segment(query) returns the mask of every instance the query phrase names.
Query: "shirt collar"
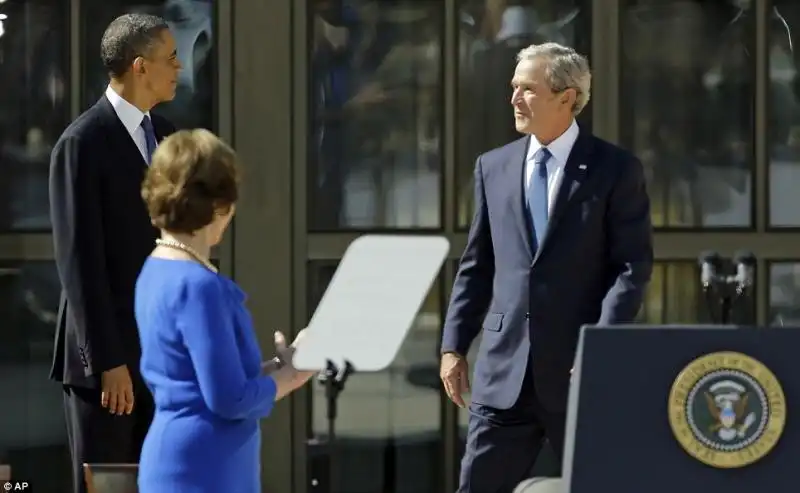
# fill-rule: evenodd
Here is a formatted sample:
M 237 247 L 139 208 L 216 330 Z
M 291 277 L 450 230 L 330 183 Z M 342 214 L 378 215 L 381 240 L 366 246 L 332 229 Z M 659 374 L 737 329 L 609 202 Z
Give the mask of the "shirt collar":
M 111 104 L 120 120 L 132 136 L 141 124 L 145 115 L 149 116 L 149 112 L 143 113 L 136 107 L 116 93 L 109 85 L 104 94 Z
M 561 167 L 565 165 L 579 134 L 579 128 L 574 118 L 568 129 L 546 147 L 550 152 L 557 166 Z M 542 146 L 535 136 L 530 135 L 530 143 L 527 154 L 526 161 L 532 160 L 535 154 Z

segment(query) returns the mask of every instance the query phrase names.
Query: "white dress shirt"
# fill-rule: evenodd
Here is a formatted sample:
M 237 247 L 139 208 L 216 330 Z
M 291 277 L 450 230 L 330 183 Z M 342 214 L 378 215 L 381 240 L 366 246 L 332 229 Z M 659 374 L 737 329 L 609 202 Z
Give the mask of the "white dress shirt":
M 550 158 L 546 163 L 548 178 L 548 215 L 552 212 L 563 176 L 563 172 L 565 165 L 579 134 L 579 128 L 574 119 L 571 124 L 565 132 L 548 145 L 546 146 L 551 154 Z M 526 197 L 535 168 L 534 157 L 535 153 L 543 147 L 533 135 L 531 135 L 525 163 L 525 185 Z
M 145 115 L 149 116 L 149 112 L 143 113 L 136 107 L 124 99 L 109 86 L 108 86 L 105 92 L 105 96 L 109 101 L 114 109 L 118 117 L 125 127 L 142 155 L 143 159 L 147 162 L 147 147 L 145 133 L 141 124 Z

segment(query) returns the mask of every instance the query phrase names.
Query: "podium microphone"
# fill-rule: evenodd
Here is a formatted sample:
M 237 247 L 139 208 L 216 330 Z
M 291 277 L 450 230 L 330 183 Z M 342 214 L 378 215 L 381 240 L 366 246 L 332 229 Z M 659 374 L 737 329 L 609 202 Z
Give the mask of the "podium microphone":
M 752 252 L 747 251 L 739 251 L 734 258 L 736 266 L 736 273 L 735 277 L 736 289 L 738 295 L 742 295 L 754 285 L 756 258 Z
M 755 281 L 756 256 L 751 252 L 747 251 L 741 251 L 736 253 L 734 260 L 736 267 L 736 273 L 733 279 L 736 301 L 739 305 L 737 309 L 744 324 L 756 324 L 756 316 L 750 298 Z
M 718 304 L 714 298 L 717 293 L 717 289 L 722 260 L 718 253 L 711 251 L 704 251 L 698 258 L 698 263 L 701 270 L 700 281 L 705 297 L 708 312 L 711 319 L 712 323 L 719 323 L 716 313 Z
M 714 287 L 718 279 L 718 272 L 721 265 L 721 259 L 718 253 L 711 251 L 706 251 L 701 254 L 698 259 L 698 262 L 701 268 L 701 284 L 704 290 L 707 291 Z

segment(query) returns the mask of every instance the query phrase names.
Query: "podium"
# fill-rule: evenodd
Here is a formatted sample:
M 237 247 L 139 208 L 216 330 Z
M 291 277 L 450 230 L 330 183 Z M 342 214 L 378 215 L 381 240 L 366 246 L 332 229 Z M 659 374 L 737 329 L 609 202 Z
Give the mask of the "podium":
M 614 327 L 584 327 L 579 341 L 569 400 L 563 474 L 564 493 L 614 492 L 619 493 L 703 493 L 714 491 L 730 493 L 787 492 L 797 491 L 798 452 L 800 443 L 800 389 L 800 328 L 741 328 L 714 326 L 618 326 Z

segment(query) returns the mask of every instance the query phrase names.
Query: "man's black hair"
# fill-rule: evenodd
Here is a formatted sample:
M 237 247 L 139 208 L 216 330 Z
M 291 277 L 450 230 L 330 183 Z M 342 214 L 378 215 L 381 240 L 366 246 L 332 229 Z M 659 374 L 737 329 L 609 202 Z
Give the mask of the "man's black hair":
M 169 29 L 167 22 L 158 16 L 136 13 L 122 15 L 111 22 L 104 32 L 101 43 L 101 56 L 103 64 L 111 76 L 115 78 L 120 78 L 129 70 L 134 60 L 140 56 L 146 56 L 155 45 L 161 42 L 162 31 Z

